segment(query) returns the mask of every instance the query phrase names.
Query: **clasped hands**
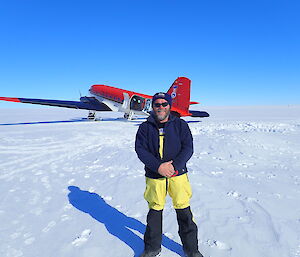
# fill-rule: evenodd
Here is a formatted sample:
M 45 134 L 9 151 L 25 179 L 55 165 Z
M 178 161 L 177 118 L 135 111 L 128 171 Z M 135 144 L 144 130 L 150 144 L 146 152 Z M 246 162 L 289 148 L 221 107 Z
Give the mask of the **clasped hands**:
M 158 173 L 163 176 L 168 178 L 172 176 L 175 172 L 174 166 L 172 164 L 173 161 L 171 160 L 172 161 L 165 162 L 161 164 L 160 165 L 158 169 Z

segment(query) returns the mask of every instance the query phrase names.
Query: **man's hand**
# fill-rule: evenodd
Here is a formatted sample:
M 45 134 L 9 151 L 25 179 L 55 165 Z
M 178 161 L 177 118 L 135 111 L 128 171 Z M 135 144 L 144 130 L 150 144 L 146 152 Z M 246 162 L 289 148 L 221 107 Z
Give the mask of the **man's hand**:
M 165 162 L 160 165 L 158 171 L 159 174 L 165 177 L 171 177 L 174 173 L 175 172 L 174 167 L 172 164 L 173 161 L 171 160 L 172 161 Z

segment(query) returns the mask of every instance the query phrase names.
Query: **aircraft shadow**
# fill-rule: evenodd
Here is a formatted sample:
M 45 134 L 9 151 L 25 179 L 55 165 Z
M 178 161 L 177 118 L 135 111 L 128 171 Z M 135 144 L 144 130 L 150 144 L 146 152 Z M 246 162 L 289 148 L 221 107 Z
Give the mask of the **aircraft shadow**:
M 143 239 L 131 231 L 132 230 L 138 231 L 139 233 L 144 234 L 146 227 L 143 223 L 136 219 L 127 216 L 113 207 L 106 203 L 102 197 L 95 193 L 90 193 L 90 192 L 81 190 L 79 187 L 73 186 L 69 186 L 68 188 L 70 192 L 68 195 L 69 201 L 75 208 L 83 212 L 89 214 L 93 218 L 99 222 L 104 224 L 108 232 L 113 235 L 126 244 L 132 249 L 134 253 L 134 257 L 138 257 L 142 253 L 144 246 Z M 176 242 L 164 235 L 163 236 L 162 245 L 171 251 L 178 254 L 178 255 L 183 256 L 182 246 Z
M 68 123 L 87 122 L 95 122 L 86 118 L 80 118 L 76 119 L 67 120 L 53 121 L 44 121 L 30 122 L 4 123 L 0 123 L 0 126 L 7 126 L 22 125 L 26 125 L 45 124 L 49 124 L 64 123 Z M 144 123 L 145 119 L 137 119 L 129 121 L 127 119 L 123 118 L 103 118 L 105 119 L 96 120 L 96 123 L 97 122 L 114 121 L 119 121 L 132 123 L 135 126 L 139 126 L 143 121 Z M 203 121 L 187 121 L 187 123 L 196 123 L 201 122 Z
M 7 123 L 0 123 L 0 126 L 5 126 L 22 125 L 27 125 L 44 124 L 48 124 L 63 123 L 67 123 L 86 122 L 95 122 L 95 121 L 84 118 L 79 118 L 75 119 L 68 120 L 50 121 L 43 121 L 29 122 L 25 122 Z M 118 121 L 127 122 L 129 121 L 127 119 L 123 118 L 104 118 L 102 119 L 96 120 L 96 122 L 111 121 Z M 128 122 L 132 123 L 136 124 L 137 122 L 139 126 L 142 122 L 142 121 L 137 120 L 133 120 Z
M 101 118 L 100 122 L 101 121 L 119 121 L 133 123 L 137 122 L 141 122 L 146 121 L 146 118 L 135 118 L 131 120 L 129 120 L 125 118 L 121 117 L 116 117 L 118 118 Z
M 198 123 L 203 121 L 196 120 L 194 121 L 185 121 L 188 123 Z M 142 122 L 136 121 L 134 125 L 135 126 L 140 126 Z
M 29 122 L 13 123 L 1 123 L 0 126 L 4 126 L 19 125 L 26 125 L 39 124 L 43 124 L 60 123 L 64 123 L 81 122 L 85 122 L 90 121 L 85 118 L 80 118 L 78 119 L 65 120 L 55 121 L 45 121 Z
M 185 121 L 188 123 L 196 123 L 203 122 L 199 120 L 195 120 L 193 121 Z

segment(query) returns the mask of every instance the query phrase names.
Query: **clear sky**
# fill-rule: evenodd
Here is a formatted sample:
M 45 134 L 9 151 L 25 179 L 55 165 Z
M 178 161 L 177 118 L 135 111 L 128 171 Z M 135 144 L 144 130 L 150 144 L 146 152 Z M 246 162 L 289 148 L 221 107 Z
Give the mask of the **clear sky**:
M 204 105 L 275 105 L 300 104 L 300 1 L 278 0 L 132 0 L 75 0 L 69 1 L 59 0 L 1 0 L 0 8 L 0 96 L 74 100 L 79 99 L 79 91 L 85 96 L 91 84 L 105 84 L 151 95 L 158 91 L 166 91 L 177 76 L 186 76 L 192 80 L 192 101 L 199 101 Z M 26 108 L 24 104 L 5 103 L 1 101 L 0 108 Z

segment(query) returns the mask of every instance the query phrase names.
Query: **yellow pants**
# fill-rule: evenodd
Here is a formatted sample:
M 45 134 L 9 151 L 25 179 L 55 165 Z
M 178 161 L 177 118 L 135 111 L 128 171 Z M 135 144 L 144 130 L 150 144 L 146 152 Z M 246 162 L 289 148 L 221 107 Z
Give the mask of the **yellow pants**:
M 165 204 L 165 199 L 168 192 L 172 199 L 173 205 L 175 209 L 183 209 L 190 206 L 190 199 L 192 195 L 192 190 L 188 178 L 187 173 L 182 175 L 169 178 L 165 178 L 153 179 L 146 177 L 146 189 L 144 195 L 144 197 L 147 202 L 150 209 L 158 210 L 158 211 L 163 209 Z

